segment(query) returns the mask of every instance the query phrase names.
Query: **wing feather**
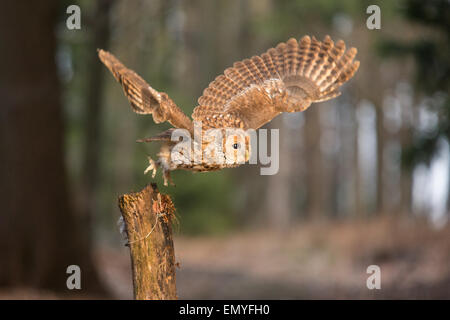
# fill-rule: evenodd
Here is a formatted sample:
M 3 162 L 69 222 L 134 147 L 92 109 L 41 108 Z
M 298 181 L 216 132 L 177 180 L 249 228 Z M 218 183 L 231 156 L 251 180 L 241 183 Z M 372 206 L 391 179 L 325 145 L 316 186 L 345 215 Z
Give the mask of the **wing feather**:
M 354 47 L 347 50 L 343 41 L 333 42 L 329 36 L 325 37 L 323 41 L 319 41 L 314 37 L 304 36 L 299 42 L 292 38 L 285 43 L 281 43 L 259 56 L 234 63 L 232 67 L 225 70 L 223 75 L 216 78 L 204 91 L 198 101 L 200 105 L 195 108 L 192 116 L 195 121 L 202 121 L 205 128 L 237 127 L 246 129 L 251 128 L 258 128 L 269 121 L 282 112 L 292 112 L 303 111 L 309 107 L 311 103 L 328 100 L 339 95 L 339 87 L 345 82 L 352 78 L 359 66 L 359 61 L 354 61 L 357 51 Z
M 192 130 L 192 122 L 173 101 L 169 98 L 167 94 L 163 92 L 159 92 L 152 88 L 149 84 L 133 71 L 125 67 L 115 56 L 108 52 L 100 49 L 98 53 L 100 59 L 111 72 L 115 78 L 122 86 L 125 94 L 129 101 L 134 112 L 141 114 L 152 114 L 153 118 L 156 123 L 167 121 L 176 127 Z

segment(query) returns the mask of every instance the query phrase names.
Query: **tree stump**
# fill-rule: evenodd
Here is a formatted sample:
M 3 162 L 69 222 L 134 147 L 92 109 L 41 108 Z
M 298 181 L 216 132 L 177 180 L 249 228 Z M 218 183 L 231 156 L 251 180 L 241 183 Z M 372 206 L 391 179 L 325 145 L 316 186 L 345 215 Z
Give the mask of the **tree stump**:
M 138 300 L 166 300 L 177 299 L 176 288 L 175 260 L 172 233 L 172 222 L 175 217 L 174 212 L 174 206 L 169 196 L 159 192 L 155 183 L 147 186 L 141 191 L 136 193 L 126 194 L 119 197 L 119 205 L 124 221 L 130 249 L 133 276 L 134 298 Z

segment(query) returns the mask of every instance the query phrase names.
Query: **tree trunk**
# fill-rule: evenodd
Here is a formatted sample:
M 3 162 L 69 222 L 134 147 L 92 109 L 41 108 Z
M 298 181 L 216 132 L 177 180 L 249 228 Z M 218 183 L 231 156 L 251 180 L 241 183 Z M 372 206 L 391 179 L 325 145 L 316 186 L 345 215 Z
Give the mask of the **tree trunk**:
M 174 218 L 174 206 L 169 196 L 159 193 L 155 183 L 146 187 L 138 193 L 128 194 L 119 197 L 119 205 L 126 228 L 131 257 L 133 277 L 134 297 L 138 300 L 169 300 L 177 299 L 176 288 L 175 257 L 172 236 L 172 222 Z
M 61 291 L 66 290 L 67 267 L 74 264 L 82 268 L 82 293 L 103 292 L 92 262 L 90 249 L 84 239 L 89 231 L 80 224 L 69 202 L 68 186 L 64 162 L 64 129 L 60 96 L 60 88 L 55 61 L 56 42 L 55 29 L 58 6 L 58 0 L 44 2 L 24 1 L 6 1 L 0 11 L 0 42 L 6 44 L 0 52 L 0 94 L 2 101 L 0 112 L 0 200 L 2 207 L 0 218 L 0 286 L 27 286 Z
M 92 19 L 92 40 L 88 47 L 89 65 L 89 71 L 87 79 L 86 99 L 86 112 L 85 119 L 86 127 L 84 159 L 82 191 L 83 195 L 84 222 L 86 227 L 90 227 L 92 218 L 94 214 L 98 209 L 97 201 L 98 197 L 97 188 L 101 179 L 99 169 L 99 163 L 102 145 L 101 141 L 102 137 L 102 97 L 104 89 L 103 65 L 98 58 L 97 49 L 107 49 L 109 42 L 109 32 L 110 12 L 115 0 L 98 0 L 96 6 Z M 85 240 L 90 241 L 90 239 Z
M 385 208 L 384 205 L 383 193 L 384 191 L 383 187 L 384 185 L 383 181 L 384 169 L 384 157 L 383 159 L 384 151 L 384 136 L 383 117 L 383 113 L 380 105 L 375 105 L 376 115 L 376 129 L 377 143 L 376 147 L 377 157 L 377 171 L 376 178 L 377 176 L 376 187 L 376 214 L 382 214 Z
M 287 229 L 292 222 L 291 182 L 292 169 L 291 171 L 292 158 L 292 153 L 290 148 L 291 144 L 288 128 L 284 125 L 282 116 L 278 116 L 270 125 L 271 128 L 279 129 L 280 133 L 279 142 L 279 170 L 276 174 L 271 176 L 267 179 L 266 198 L 266 206 L 269 225 L 274 228 L 282 231 Z M 272 156 L 274 153 L 274 146 L 270 145 L 270 152 Z M 268 140 L 272 138 L 268 133 Z
M 324 216 L 323 189 L 322 181 L 323 175 L 322 156 L 320 148 L 320 141 L 321 131 L 319 117 L 319 110 L 318 106 L 313 106 L 305 112 L 305 128 L 306 150 L 307 174 L 307 210 L 309 218 L 316 219 Z

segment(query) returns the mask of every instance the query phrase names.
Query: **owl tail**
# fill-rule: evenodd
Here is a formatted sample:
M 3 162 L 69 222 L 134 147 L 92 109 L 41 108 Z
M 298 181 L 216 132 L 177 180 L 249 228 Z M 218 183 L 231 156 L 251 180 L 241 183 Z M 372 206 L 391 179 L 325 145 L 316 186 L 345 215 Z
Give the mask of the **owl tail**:
M 339 88 L 341 85 L 353 77 L 359 66 L 359 61 L 353 61 L 357 52 L 357 48 L 351 48 L 346 51 L 345 43 L 341 40 L 334 43 L 327 34 L 323 41 L 319 41 L 314 37 L 304 36 L 298 43 L 296 39 L 291 38 L 285 43 L 280 43 L 276 48 L 270 49 L 267 53 L 271 59 L 277 71 L 279 76 L 283 81 L 290 95 L 294 98 L 297 96 L 299 100 L 307 98 L 312 102 L 326 101 L 340 95 Z
M 173 133 L 175 129 L 171 128 L 158 134 L 155 136 L 149 138 L 145 138 L 137 140 L 136 142 L 152 142 L 156 141 L 171 142 L 172 136 Z

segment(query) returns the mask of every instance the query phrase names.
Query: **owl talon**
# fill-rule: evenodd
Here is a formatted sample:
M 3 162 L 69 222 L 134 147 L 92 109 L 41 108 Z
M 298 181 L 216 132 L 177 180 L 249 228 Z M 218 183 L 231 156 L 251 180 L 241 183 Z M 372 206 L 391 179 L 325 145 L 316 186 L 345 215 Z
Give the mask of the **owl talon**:
M 146 174 L 150 171 L 152 170 L 152 178 L 155 178 L 157 169 L 158 167 L 157 163 L 151 158 L 149 157 L 148 156 L 149 166 L 145 169 L 144 174 Z

